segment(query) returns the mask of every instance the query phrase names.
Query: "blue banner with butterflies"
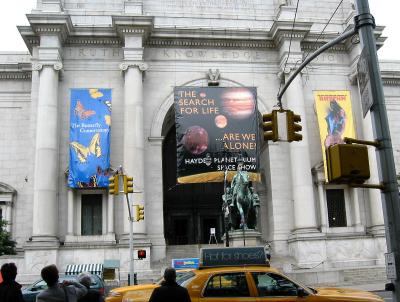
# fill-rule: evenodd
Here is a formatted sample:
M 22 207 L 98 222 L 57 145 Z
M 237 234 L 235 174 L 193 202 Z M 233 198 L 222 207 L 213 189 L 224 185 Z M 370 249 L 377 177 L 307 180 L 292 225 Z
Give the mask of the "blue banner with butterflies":
M 71 89 L 70 116 L 70 158 L 69 167 L 68 186 L 72 188 L 89 188 L 108 187 L 111 172 L 110 165 L 110 137 L 111 115 L 111 89 Z

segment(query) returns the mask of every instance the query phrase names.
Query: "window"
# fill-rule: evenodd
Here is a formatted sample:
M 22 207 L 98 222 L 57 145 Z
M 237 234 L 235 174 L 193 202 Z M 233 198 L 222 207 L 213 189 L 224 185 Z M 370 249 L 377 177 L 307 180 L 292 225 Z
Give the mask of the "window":
M 81 235 L 102 235 L 102 194 L 81 194 Z
M 291 281 L 280 275 L 272 273 L 260 272 L 252 273 L 253 278 L 257 287 L 259 297 L 260 296 L 298 296 L 298 285 L 297 285 Z
M 327 189 L 326 191 L 327 205 L 328 215 L 329 227 L 347 227 L 346 213 L 345 202 L 344 189 Z
M 244 273 L 227 273 L 229 274 L 214 275 L 208 282 L 206 288 L 204 292 L 204 297 L 249 297 L 249 289 L 248 289 L 246 277 Z

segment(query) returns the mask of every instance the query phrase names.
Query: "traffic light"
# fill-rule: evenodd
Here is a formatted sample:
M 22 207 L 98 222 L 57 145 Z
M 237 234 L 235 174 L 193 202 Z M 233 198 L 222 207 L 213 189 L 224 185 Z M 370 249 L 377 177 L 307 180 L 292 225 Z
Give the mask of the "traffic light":
M 277 114 L 277 110 L 273 110 L 271 113 L 263 114 L 262 119 L 263 117 L 263 126 L 264 134 L 263 132 L 264 140 L 266 141 L 271 140 L 275 142 L 279 140 L 278 133 Z
M 116 195 L 120 194 L 119 193 L 119 189 L 118 178 L 119 180 L 118 174 L 115 175 L 109 178 L 109 194 Z
M 367 146 L 356 144 L 337 144 L 328 147 L 326 151 L 327 172 L 329 183 L 335 183 L 340 184 L 342 183 L 349 184 L 353 183 L 358 184 L 364 183 L 370 176 L 368 153 Z
M 296 141 L 300 141 L 302 140 L 302 136 L 299 132 L 302 130 L 302 126 L 298 123 L 301 121 L 301 116 L 296 114 L 293 111 L 289 110 L 287 112 L 287 138 L 288 142 Z
M 139 250 L 137 251 L 138 259 L 139 259 L 141 260 L 146 258 L 146 250 Z
M 125 176 L 124 177 L 124 192 L 125 194 L 129 193 L 133 193 L 133 177 Z
M 144 206 L 140 205 L 135 205 L 136 219 L 136 221 L 144 220 Z

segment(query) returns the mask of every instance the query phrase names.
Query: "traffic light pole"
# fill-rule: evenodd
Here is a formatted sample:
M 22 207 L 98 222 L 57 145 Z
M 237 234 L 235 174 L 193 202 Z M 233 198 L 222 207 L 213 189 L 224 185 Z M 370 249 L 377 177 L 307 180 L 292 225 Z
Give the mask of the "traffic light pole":
M 125 193 L 129 214 L 129 249 L 130 261 L 129 268 L 128 285 L 130 285 L 132 280 L 133 280 L 133 284 L 135 285 L 135 281 L 136 279 L 134 275 L 134 264 L 133 245 L 133 218 L 132 214 L 133 210 L 131 205 L 129 201 L 129 197 L 127 192 L 126 195 Z
M 377 151 L 379 166 L 380 179 L 385 188 L 382 191 L 385 226 L 385 231 L 389 258 L 394 260 L 386 261 L 387 268 L 391 264 L 392 276 L 392 280 L 394 284 L 394 295 L 395 301 L 400 302 L 400 216 L 399 193 L 390 134 L 389 125 L 384 100 L 383 88 L 376 49 L 376 43 L 373 30 L 375 26 L 374 19 L 370 13 L 368 0 L 356 0 L 357 12 L 354 29 L 345 32 L 333 40 L 324 45 L 308 57 L 290 76 L 277 96 L 278 104 L 282 111 L 282 104 L 281 100 L 283 95 L 293 80 L 301 71 L 309 63 L 324 51 L 357 33 L 360 35 L 361 44 L 367 53 L 369 73 L 373 103 L 371 109 L 371 113 L 374 135 L 379 144 Z
M 375 138 L 382 144 L 377 149 L 380 171 L 380 178 L 386 189 L 382 191 L 383 199 L 383 208 L 386 230 L 386 237 L 388 252 L 394 256 L 394 266 L 396 278 L 393 281 L 395 289 L 393 293 L 395 300 L 400 302 L 400 252 L 399 248 L 400 242 L 400 218 L 399 195 L 396 173 L 387 114 L 384 102 L 384 95 L 383 88 L 376 49 L 376 44 L 373 31 L 374 25 L 374 21 L 369 9 L 368 0 L 356 0 L 359 21 L 363 26 L 360 27 L 360 38 L 362 45 L 365 49 L 369 58 L 368 63 L 373 104 L 371 108 L 371 113 Z

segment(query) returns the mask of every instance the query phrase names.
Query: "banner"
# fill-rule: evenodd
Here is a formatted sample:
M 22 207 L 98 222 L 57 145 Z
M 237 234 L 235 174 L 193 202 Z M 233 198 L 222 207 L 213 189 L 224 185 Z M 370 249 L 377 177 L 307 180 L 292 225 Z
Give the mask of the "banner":
M 344 144 L 344 137 L 355 138 L 355 130 L 353 120 L 351 100 L 349 91 L 314 91 L 314 97 L 316 106 L 320 135 L 325 174 L 325 178 L 327 179 L 327 171 L 325 150 L 328 146 L 336 144 Z
M 189 183 L 220 182 L 224 181 L 225 171 L 227 171 L 227 179 L 231 180 L 237 168 L 237 162 L 240 158 L 244 164 L 242 169 L 248 171 L 251 181 L 260 181 L 259 166 L 259 127 L 256 90 L 254 87 L 176 87 L 174 91 L 177 150 L 177 183 Z
M 108 179 L 111 175 L 109 158 L 110 154 L 110 136 L 111 114 L 111 89 L 71 89 L 70 116 L 70 160 L 69 167 L 68 186 L 72 188 L 87 188 L 108 187 Z

